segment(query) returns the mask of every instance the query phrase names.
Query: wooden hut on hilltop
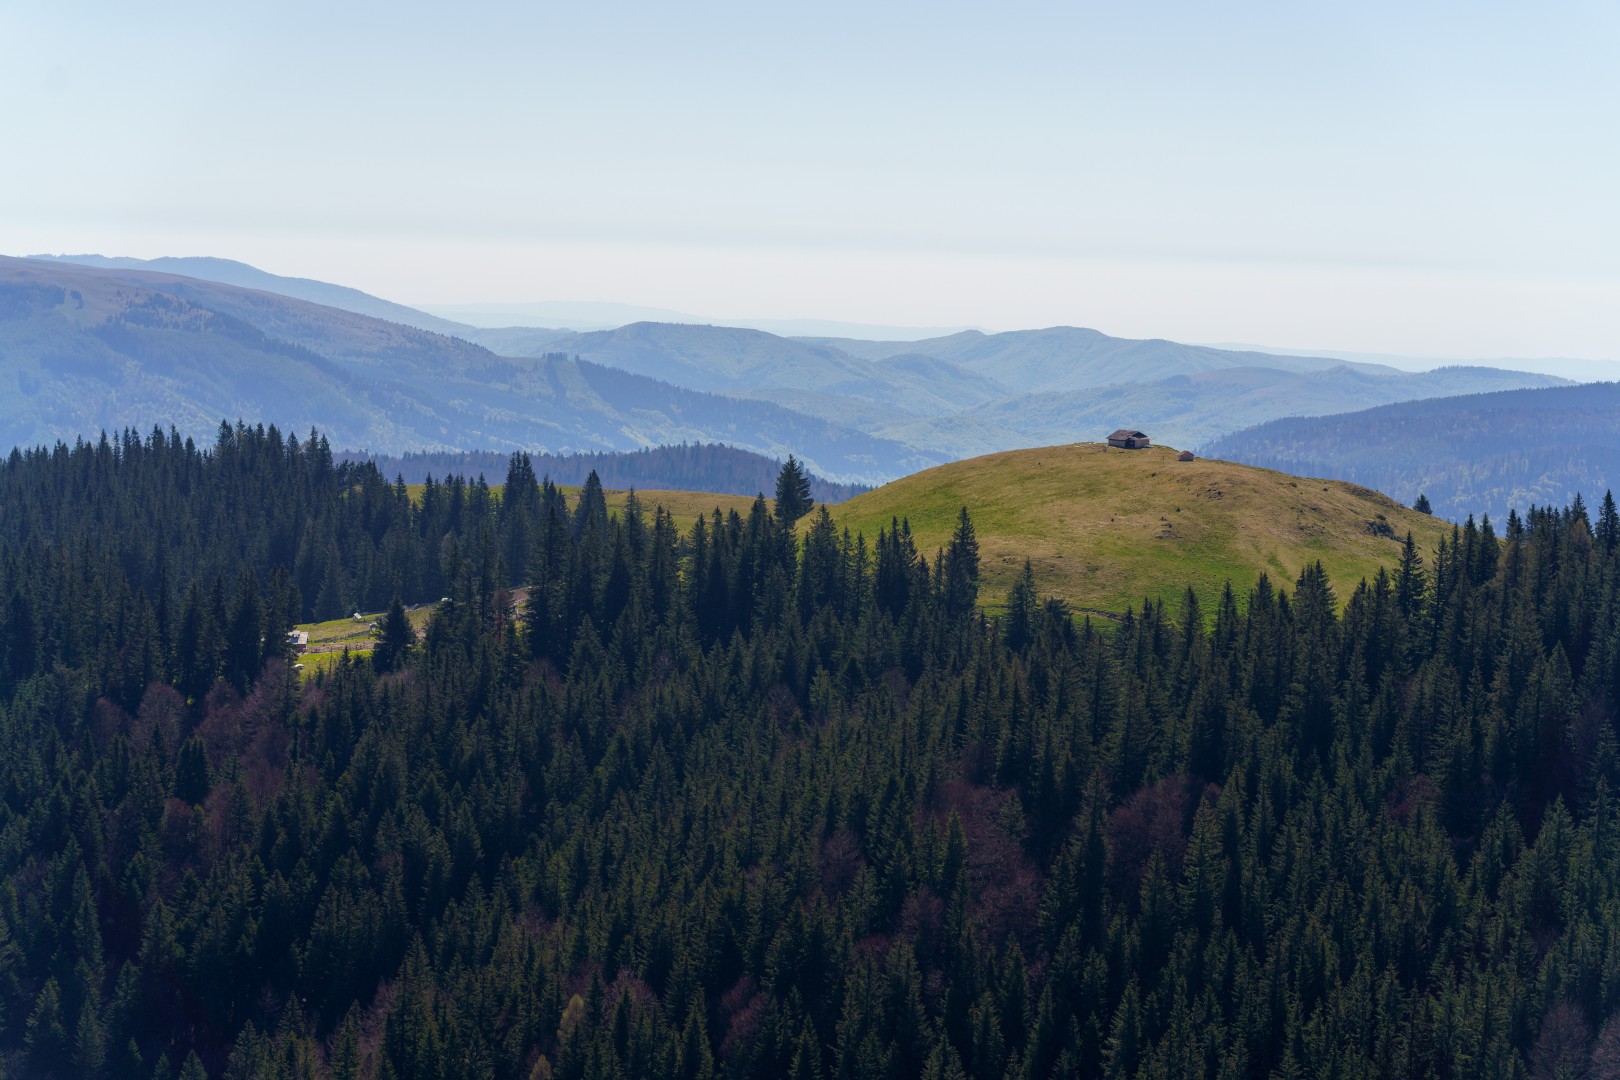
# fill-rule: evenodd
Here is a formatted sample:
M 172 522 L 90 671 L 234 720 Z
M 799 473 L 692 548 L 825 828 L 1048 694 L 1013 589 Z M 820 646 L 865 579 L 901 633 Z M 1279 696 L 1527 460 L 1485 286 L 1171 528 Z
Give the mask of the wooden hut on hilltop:
M 1121 428 L 1108 436 L 1107 441 L 1109 446 L 1127 449 L 1142 449 L 1150 447 L 1150 439 L 1144 432 Z

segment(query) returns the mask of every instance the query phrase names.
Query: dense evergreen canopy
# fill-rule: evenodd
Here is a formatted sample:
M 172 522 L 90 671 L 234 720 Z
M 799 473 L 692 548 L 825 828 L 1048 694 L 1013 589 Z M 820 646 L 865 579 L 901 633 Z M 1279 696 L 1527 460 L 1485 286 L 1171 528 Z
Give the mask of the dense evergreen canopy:
M 1148 605 L 1103 628 L 1076 621 L 1025 572 L 994 623 L 979 614 L 977 546 L 965 511 L 949 549 L 919 554 L 904 521 L 869 539 L 840 534 L 823 512 L 792 533 L 765 507 L 684 525 L 637 503 L 610 517 L 597 483 L 570 501 L 514 456 L 502 498 L 457 479 L 430 484 L 417 505 L 368 465 L 335 466 L 323 442 L 237 425 L 206 452 L 161 432 L 13 455 L 0 471 L 0 1043 L 10 1075 L 175 1077 L 1257 1076 L 1558 1076 L 1620 1068 L 1620 769 L 1617 521 L 1576 506 L 1458 530 L 1429 568 L 1415 556 L 1341 599 L 1313 567 L 1286 591 L 1262 578 L 1208 610 Z M 281 644 L 294 620 L 444 597 L 420 643 L 301 682 Z

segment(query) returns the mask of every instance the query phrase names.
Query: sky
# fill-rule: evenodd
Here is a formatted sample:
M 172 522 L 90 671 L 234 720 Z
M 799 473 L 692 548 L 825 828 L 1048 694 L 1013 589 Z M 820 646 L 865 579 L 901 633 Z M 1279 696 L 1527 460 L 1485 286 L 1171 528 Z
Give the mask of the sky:
M 738 318 L 814 318 L 920 326 L 1091 326 L 1117 335 L 1456 357 L 1559 356 L 1620 359 L 1620 3 L 977 3 L 579 3 L 113 4 L 0 0 L 0 254 L 219 255 L 416 304 L 607 300 Z

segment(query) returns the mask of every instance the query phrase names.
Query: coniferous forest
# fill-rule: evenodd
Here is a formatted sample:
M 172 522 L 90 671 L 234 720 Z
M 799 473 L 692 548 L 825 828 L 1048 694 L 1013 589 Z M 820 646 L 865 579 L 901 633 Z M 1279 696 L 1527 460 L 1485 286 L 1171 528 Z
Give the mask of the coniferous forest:
M 562 486 L 581 486 L 593 471 L 608 489 L 675 490 L 751 495 L 772 490 L 783 461 L 720 443 L 682 444 L 615 452 L 535 453 L 528 455 L 532 469 Z M 510 454 L 496 451 L 428 451 L 389 456 L 339 451 L 337 460 L 373 461 L 386 477 L 403 478 L 409 483 L 421 483 L 428 475 L 503 476 L 509 464 Z M 817 500 L 836 504 L 870 489 L 862 484 L 837 483 L 812 475 L 808 479 Z
M 610 516 L 595 480 L 569 499 L 514 455 L 501 493 L 451 477 L 412 497 L 369 464 L 336 464 L 324 440 L 237 424 L 204 449 L 163 431 L 12 454 L 0 468 L 0 1041 L 7 1076 L 200 1078 L 679 1077 L 1567 1077 L 1620 1075 L 1620 631 L 1620 522 L 1611 499 L 1459 528 L 1428 565 L 1410 547 L 1398 568 L 1337 597 L 1318 566 L 1294 581 L 1234 582 L 1216 606 L 1146 604 L 1106 627 L 1073 617 L 1028 572 L 1007 597 L 981 597 L 973 526 L 966 510 L 947 549 L 918 552 L 903 521 L 873 538 L 842 535 L 819 510 L 794 526 L 759 500 L 749 514 L 682 522 L 636 502 Z M 398 602 L 437 602 L 421 640 L 395 618 L 378 653 L 306 680 L 283 643 L 292 624 Z

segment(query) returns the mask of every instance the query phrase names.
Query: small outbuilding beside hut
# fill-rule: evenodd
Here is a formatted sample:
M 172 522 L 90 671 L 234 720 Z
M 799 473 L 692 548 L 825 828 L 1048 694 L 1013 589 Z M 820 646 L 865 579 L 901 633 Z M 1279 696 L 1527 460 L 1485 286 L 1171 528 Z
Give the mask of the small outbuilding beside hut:
M 1107 437 L 1108 445 L 1119 448 L 1128 449 L 1144 449 L 1150 447 L 1150 438 L 1144 432 L 1120 428 Z
M 1190 462 L 1196 460 L 1195 456 L 1191 451 L 1183 450 L 1178 456 L 1178 461 L 1183 462 Z

